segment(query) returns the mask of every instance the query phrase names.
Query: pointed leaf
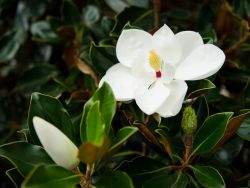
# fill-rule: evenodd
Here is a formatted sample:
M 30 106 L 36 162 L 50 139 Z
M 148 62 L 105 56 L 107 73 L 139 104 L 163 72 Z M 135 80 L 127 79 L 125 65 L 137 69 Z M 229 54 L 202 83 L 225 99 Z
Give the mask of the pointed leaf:
M 80 127 L 80 131 L 81 137 L 82 142 L 86 141 L 87 137 L 86 136 L 86 123 L 87 115 L 89 111 L 92 106 L 96 101 L 100 101 L 100 106 L 99 110 L 105 124 L 105 129 L 106 135 L 109 135 L 109 131 L 111 126 L 111 122 L 114 116 L 116 109 L 116 102 L 111 87 L 106 83 L 105 83 L 98 89 L 97 89 L 93 96 L 85 103 L 82 116 Z
M 38 165 L 33 169 L 25 180 L 22 185 L 22 188 L 41 188 L 50 187 L 71 188 L 75 187 L 77 186 L 75 185 L 80 183 L 80 175 L 75 174 L 72 172 L 64 168 L 59 166 L 53 165 L 46 166 L 42 164 Z
M 242 110 L 238 116 L 232 118 L 229 122 L 226 128 L 225 134 L 224 135 L 216 145 L 215 148 L 216 149 L 220 148 L 221 146 L 233 136 L 234 136 L 236 132 L 240 127 L 241 125 L 249 114 L 250 114 L 250 110 Z
M 7 159 L 11 162 L 13 163 L 13 165 L 17 167 L 17 168 L 23 176 L 26 176 L 34 166 L 40 163 L 51 164 L 55 163 L 52 160 L 43 149 L 39 146 L 32 145 L 26 142 L 12 142 L 14 143 L 9 143 L 1 146 L 0 149 L 0 156 L 1 156 Z
M 103 142 L 105 134 L 105 125 L 103 121 L 102 117 L 99 110 L 100 104 L 99 100 L 98 102 L 97 100 L 90 108 L 86 118 L 86 131 L 87 141 L 92 143 L 99 147 L 103 144 Z
M 188 90 L 186 95 L 186 99 L 191 99 L 201 95 L 205 93 L 209 90 L 215 88 L 215 85 L 210 81 L 206 79 L 202 79 L 204 80 L 193 81 L 189 81 L 187 82 L 188 86 Z
M 74 128 L 69 115 L 63 106 L 60 101 L 53 97 L 39 93 L 36 92 L 31 95 L 30 106 L 29 105 L 28 119 L 28 124 L 30 132 L 30 134 L 34 143 L 40 145 L 40 142 L 36 134 L 33 124 L 32 120 L 34 116 L 37 116 L 49 122 L 55 126 L 63 132 L 69 139 L 75 143 L 76 143 L 76 139 L 74 135 L 75 128 Z
M 13 168 L 8 170 L 7 169 L 6 174 L 15 186 L 17 188 L 19 188 L 20 187 L 22 182 L 23 182 L 24 178 L 20 173 L 17 168 Z
M 90 48 L 90 52 L 89 53 L 90 59 L 94 68 L 99 75 L 103 76 L 109 68 L 117 62 L 119 62 L 118 61 L 115 54 L 115 48 L 114 46 L 106 45 L 97 45 L 93 43 L 92 43 Z
M 196 112 L 197 118 L 197 126 L 198 128 L 203 124 L 205 120 L 208 116 L 209 115 L 209 111 L 207 101 L 205 97 L 206 96 L 200 96 L 202 97 L 198 97 L 197 100 L 195 100 L 193 104 L 192 105 L 192 106 Z
M 225 112 L 223 113 L 219 113 L 208 117 L 203 124 L 199 129 L 196 134 L 194 138 L 192 155 L 195 154 L 201 154 L 206 153 L 212 150 L 212 149 L 218 142 L 221 139 L 225 132 L 228 123 L 233 114 L 232 112 Z
M 197 166 L 190 166 L 196 178 L 201 185 L 207 188 L 226 188 L 225 183 L 222 177 L 218 171 L 214 168 L 209 166 L 201 166 L 195 165 Z
M 113 141 L 110 149 L 109 150 L 109 151 L 113 150 L 117 148 L 131 136 L 136 132 L 138 131 L 138 128 L 134 127 L 124 127 L 120 129 L 117 134 L 115 139 Z

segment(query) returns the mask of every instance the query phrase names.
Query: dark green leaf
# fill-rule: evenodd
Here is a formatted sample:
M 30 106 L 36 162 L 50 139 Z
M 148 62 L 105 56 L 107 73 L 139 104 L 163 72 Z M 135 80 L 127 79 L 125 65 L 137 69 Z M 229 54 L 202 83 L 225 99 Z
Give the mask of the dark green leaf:
M 113 46 L 109 46 L 105 45 L 99 46 L 92 43 L 90 49 L 90 59 L 91 61 L 93 66 L 98 73 L 103 76 L 109 68 L 113 65 L 118 62 L 118 61 L 115 54 L 115 47 Z
M 60 43 L 59 44 L 63 42 L 63 39 L 59 37 L 55 31 L 52 28 L 49 22 L 47 21 L 40 21 L 33 23 L 31 27 L 32 39 L 36 41 L 48 43 L 56 44 Z
M 247 118 L 241 125 L 237 132 L 238 135 L 242 138 L 248 141 L 250 141 L 250 118 Z
M 66 23 L 67 24 L 72 25 L 72 24 L 76 26 L 76 25 L 80 23 L 80 20 L 81 16 L 79 11 L 75 4 L 70 0 L 64 0 L 62 7 L 61 12 L 63 19 Z
M 209 115 L 209 111 L 207 102 L 205 96 L 201 96 L 197 98 L 192 105 L 193 108 L 195 109 L 197 117 L 197 124 L 198 128 L 200 127 L 208 116 Z
M 133 183 L 131 179 L 125 172 L 119 171 L 111 171 L 107 173 L 94 185 L 98 188 L 119 188 L 134 188 L 134 187 Z
M 39 144 L 40 144 L 40 142 L 36 134 L 33 124 L 32 120 L 34 116 L 37 116 L 42 118 L 49 122 L 58 128 L 71 140 L 75 143 L 76 143 L 76 139 L 74 133 L 75 129 L 72 124 L 71 119 L 68 113 L 64 108 L 60 101 L 53 97 L 39 93 L 36 92 L 32 94 L 30 102 L 28 117 L 28 122 L 30 133 L 34 143 Z
M 22 76 L 21 76 L 15 89 L 16 90 L 20 90 L 25 92 L 29 91 L 28 92 L 36 90 L 38 90 L 42 84 L 46 83 L 48 81 L 52 78 L 56 76 L 58 73 L 55 67 L 54 67 L 49 64 L 40 64 L 38 65 L 33 67 L 24 72 Z
M 20 30 L 21 31 L 13 31 L 5 34 L 0 40 L 0 62 L 4 62 L 9 60 L 13 58 L 17 52 L 19 48 L 21 43 L 25 40 L 25 34 L 24 32 Z
M 235 137 L 228 142 L 214 154 L 214 155 L 216 159 L 219 163 L 224 165 L 226 166 L 231 164 L 232 162 L 237 156 L 242 149 L 244 141 L 243 139 L 237 136 L 238 137 Z
M 0 156 L 1 156 L 7 159 L 15 165 L 22 175 L 26 176 L 34 166 L 40 163 L 50 164 L 54 163 L 44 150 L 40 146 L 32 145 L 26 142 L 12 142 L 14 143 L 9 143 L 1 146 L 0 149 Z
M 115 139 L 113 141 L 110 149 L 109 149 L 110 151 L 115 149 L 117 148 L 131 136 L 137 131 L 138 131 L 138 128 L 134 127 L 124 127 L 120 129 L 117 134 Z
M 163 175 L 156 177 L 153 178 L 147 181 L 143 186 L 143 188 L 167 188 L 165 187 L 172 188 L 186 188 L 187 184 L 188 184 L 188 180 L 187 176 L 182 173 L 177 173 L 172 175 L 166 176 L 168 175 Z
M 187 100 L 188 99 L 194 98 L 201 95 L 205 93 L 209 90 L 215 88 L 215 85 L 210 81 L 206 79 L 202 80 L 194 81 L 189 81 L 187 82 L 188 86 L 188 90 L 186 96 Z
M 92 143 L 99 147 L 100 146 L 103 144 L 105 133 L 105 125 L 102 117 L 99 110 L 100 105 L 100 101 L 96 101 L 90 108 L 87 115 L 86 120 L 86 133 L 87 141 Z
M 223 113 L 219 113 L 208 117 L 203 124 L 199 129 L 196 134 L 194 138 L 193 146 L 193 150 L 192 154 L 201 154 L 206 153 L 212 150 L 213 148 L 223 136 L 230 118 L 232 117 L 233 113 L 231 112 L 225 112 Z
M 104 123 L 105 123 L 105 129 L 106 135 L 109 135 L 110 125 L 111 127 L 111 122 L 114 116 L 116 109 L 116 102 L 112 90 L 108 84 L 106 83 L 104 83 L 94 94 L 89 100 L 85 103 L 83 111 L 82 118 L 80 126 L 80 131 L 82 143 L 84 141 L 86 141 L 86 121 L 87 115 L 89 111 L 92 106 L 96 101 L 100 101 L 100 114 L 102 115 Z
M 20 187 L 22 182 L 23 182 L 24 178 L 20 173 L 17 168 L 13 168 L 8 170 L 7 169 L 6 174 L 10 179 L 15 186 L 17 188 L 19 188 Z
M 50 165 L 46 166 L 42 164 L 40 164 L 35 167 L 30 173 L 25 180 L 22 185 L 22 188 L 41 188 L 50 187 L 71 188 L 75 187 L 77 186 L 75 185 L 80 183 L 80 175 L 78 175 L 62 167 L 54 165 Z
M 153 11 L 142 8 L 134 7 L 128 7 L 130 8 L 125 8 L 121 13 L 116 16 L 116 21 L 114 27 L 111 32 L 111 35 L 114 36 L 119 36 L 121 32 L 124 27 L 128 22 L 128 20 L 130 24 L 134 26 L 140 25 L 140 21 L 141 23 L 143 19 L 144 19 L 149 15 L 152 13 L 152 12 Z
M 150 174 L 158 173 L 158 172 L 171 170 L 171 166 L 167 166 L 164 164 L 156 160 L 146 157 L 138 157 L 130 161 L 124 161 L 119 168 L 119 170 L 125 171 L 132 176 L 138 176 Z
M 225 188 L 226 186 L 224 181 L 222 177 L 218 171 L 214 168 L 209 166 L 200 166 L 196 165 L 194 166 L 190 166 L 196 178 L 201 185 L 207 188 Z

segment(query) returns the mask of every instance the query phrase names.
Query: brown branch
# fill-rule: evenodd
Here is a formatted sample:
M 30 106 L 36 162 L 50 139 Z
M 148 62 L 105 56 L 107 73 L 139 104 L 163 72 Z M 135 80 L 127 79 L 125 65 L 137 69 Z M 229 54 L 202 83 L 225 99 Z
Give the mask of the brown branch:
M 154 27 L 153 31 L 156 31 L 160 26 L 160 18 L 161 4 L 161 0 L 153 0 L 153 4 L 154 16 Z
M 226 55 L 227 54 L 236 49 L 240 47 L 240 45 L 250 38 L 250 32 L 247 32 L 242 38 L 241 37 L 239 41 L 235 43 L 227 49 L 225 51 Z

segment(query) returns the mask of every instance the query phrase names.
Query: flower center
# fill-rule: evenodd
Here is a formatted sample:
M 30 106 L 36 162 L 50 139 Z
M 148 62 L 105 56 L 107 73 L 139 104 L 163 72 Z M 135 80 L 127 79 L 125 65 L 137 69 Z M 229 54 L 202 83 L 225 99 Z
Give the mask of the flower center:
M 161 76 L 161 60 L 158 54 L 153 50 L 151 50 L 149 56 L 149 63 L 152 68 L 153 68 L 156 73 L 156 77 L 159 78 L 161 78 L 162 74 Z

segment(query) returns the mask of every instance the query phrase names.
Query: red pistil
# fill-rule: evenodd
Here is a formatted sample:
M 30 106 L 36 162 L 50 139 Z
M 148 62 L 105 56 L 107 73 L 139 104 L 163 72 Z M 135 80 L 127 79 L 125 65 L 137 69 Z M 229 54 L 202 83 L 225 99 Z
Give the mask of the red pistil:
M 156 71 L 156 76 L 157 78 L 161 78 L 161 71 Z

